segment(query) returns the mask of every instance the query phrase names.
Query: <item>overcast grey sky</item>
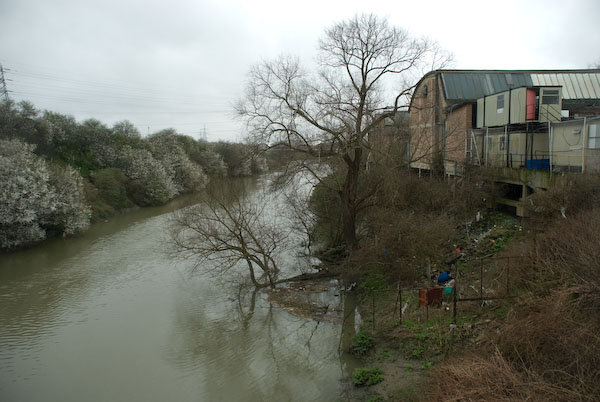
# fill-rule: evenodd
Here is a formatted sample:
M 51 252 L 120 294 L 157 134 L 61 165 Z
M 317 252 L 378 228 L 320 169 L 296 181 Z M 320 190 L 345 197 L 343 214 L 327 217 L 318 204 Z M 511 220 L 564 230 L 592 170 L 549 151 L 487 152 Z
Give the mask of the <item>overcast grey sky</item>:
M 271 59 L 282 53 L 295 54 L 308 63 L 314 58 L 318 39 L 328 26 L 361 13 L 374 13 L 418 36 L 427 36 L 455 55 L 454 69 L 566 69 L 587 68 L 600 62 L 600 0 L 507 0 L 500 2 L 474 1 L 404 1 L 306 0 L 298 2 L 267 0 L 222 0 L 218 1 L 194 0 L 0 0 L 0 61 L 5 69 L 10 96 L 16 100 L 29 99 L 39 108 L 73 115 L 80 121 L 93 116 L 110 126 L 118 120 L 129 119 L 145 134 L 169 127 L 198 138 L 205 132 L 208 140 L 243 140 L 243 125 L 234 119 L 232 105 L 241 97 L 249 67 L 263 59 Z

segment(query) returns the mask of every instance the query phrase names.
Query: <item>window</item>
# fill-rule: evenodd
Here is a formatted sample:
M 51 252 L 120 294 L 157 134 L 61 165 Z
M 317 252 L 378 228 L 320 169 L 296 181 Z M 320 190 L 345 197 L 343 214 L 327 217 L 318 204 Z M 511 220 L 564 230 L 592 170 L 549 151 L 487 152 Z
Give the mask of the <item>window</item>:
M 559 91 L 557 90 L 543 90 L 542 99 L 542 104 L 552 105 L 560 103 L 559 102 Z
M 504 111 L 504 94 L 500 95 L 498 95 L 497 100 L 497 113 L 503 113 Z

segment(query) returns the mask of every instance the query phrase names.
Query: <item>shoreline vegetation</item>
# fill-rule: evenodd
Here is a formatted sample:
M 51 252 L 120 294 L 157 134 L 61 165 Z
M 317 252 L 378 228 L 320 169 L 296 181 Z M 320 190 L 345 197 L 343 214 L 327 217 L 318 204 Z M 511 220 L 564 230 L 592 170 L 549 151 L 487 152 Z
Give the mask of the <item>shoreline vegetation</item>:
M 108 127 L 94 118 L 79 123 L 71 116 L 38 109 L 28 102 L 1 101 L 0 107 L 0 251 L 5 252 L 29 247 L 47 238 L 69 236 L 85 230 L 93 222 L 100 221 L 138 207 L 163 205 L 178 196 L 199 191 L 213 178 L 246 177 L 268 172 L 267 160 L 250 145 L 225 142 L 209 142 L 177 133 L 174 129 L 165 129 L 143 137 L 131 122 L 125 120 Z
M 494 196 L 481 175 L 461 178 L 459 186 L 442 178 L 418 178 L 405 175 L 380 194 L 380 202 L 392 190 L 395 204 L 381 202 L 377 205 L 379 220 L 372 212 L 360 217 L 364 230 L 360 248 L 343 256 L 329 269 L 338 270 L 343 283 L 356 282 L 358 306 L 363 323 L 348 352 L 360 355 L 364 365 L 348 381 L 341 400 L 362 401 L 464 401 L 479 400 L 502 401 L 540 400 L 551 401 L 595 401 L 600 388 L 599 324 L 600 298 L 597 261 L 600 257 L 594 232 L 600 221 L 600 178 L 596 175 L 565 175 L 565 181 L 546 191 L 529 195 L 528 217 L 520 219 L 473 202 L 460 213 L 455 203 L 459 198 L 464 204 Z M 434 284 L 436 276 L 448 268 L 456 281 L 458 291 L 457 315 L 453 316 L 453 298 L 444 299 L 441 305 L 422 306 L 418 290 Z M 428 266 L 433 274 L 427 279 Z

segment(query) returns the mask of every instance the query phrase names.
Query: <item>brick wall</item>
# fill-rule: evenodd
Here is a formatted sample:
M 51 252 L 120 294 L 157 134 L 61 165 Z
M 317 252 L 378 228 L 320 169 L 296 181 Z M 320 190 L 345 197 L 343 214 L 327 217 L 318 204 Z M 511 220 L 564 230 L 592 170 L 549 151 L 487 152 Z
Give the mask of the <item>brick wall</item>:
M 439 86 L 440 80 L 436 79 L 436 74 L 432 74 L 421 82 L 415 90 L 411 104 L 410 115 L 410 150 L 412 167 L 429 168 L 432 154 L 439 151 L 440 147 L 440 127 L 436 123 L 436 119 L 439 123 L 439 107 L 436 107 L 444 102 Z
M 464 164 L 466 141 L 467 141 L 469 132 L 472 127 L 473 105 L 471 104 L 465 104 L 458 107 L 446 116 L 445 129 L 446 136 L 445 157 L 447 159 L 457 160 L 460 165 Z

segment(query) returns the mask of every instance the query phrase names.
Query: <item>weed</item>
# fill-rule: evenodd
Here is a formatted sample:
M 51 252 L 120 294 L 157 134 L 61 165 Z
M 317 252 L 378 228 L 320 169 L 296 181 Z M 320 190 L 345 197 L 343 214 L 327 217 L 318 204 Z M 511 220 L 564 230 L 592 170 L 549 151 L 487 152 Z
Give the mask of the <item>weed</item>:
M 413 348 L 410 354 L 410 358 L 415 359 L 419 359 L 423 357 L 425 350 L 423 345 L 420 344 Z
M 424 369 L 428 369 L 432 367 L 433 366 L 433 362 L 431 360 L 427 360 L 422 363 L 422 368 Z
M 403 319 L 402 325 L 406 328 L 414 328 L 417 324 L 416 322 L 409 320 L 405 319 L 404 321 Z
M 377 358 L 380 361 L 386 360 L 386 359 L 390 358 L 390 355 L 388 351 L 389 350 L 385 350 L 381 352 Z
M 502 251 L 505 247 L 506 243 L 513 237 L 514 233 L 513 231 L 509 231 L 505 233 L 502 236 L 495 240 L 494 245 L 493 243 L 492 250 L 493 252 L 497 252 Z
M 367 399 L 367 402 L 384 402 L 384 398 L 382 396 L 378 395 L 373 395 Z
M 430 338 L 430 335 L 428 331 L 426 330 L 424 330 L 418 334 L 417 337 L 420 341 L 425 341 Z
M 366 333 L 361 331 L 355 337 L 353 343 L 353 347 L 352 349 L 354 354 L 362 355 L 368 352 L 373 346 L 373 340 L 370 335 Z
M 405 363 L 404 366 L 404 370 L 408 372 L 412 372 L 414 369 L 413 365 L 409 363 Z
M 356 368 L 353 373 L 353 381 L 354 385 L 359 386 L 367 385 L 368 386 L 374 385 L 383 381 L 384 380 L 383 375 L 380 368 L 376 367 L 371 369 L 365 368 Z

